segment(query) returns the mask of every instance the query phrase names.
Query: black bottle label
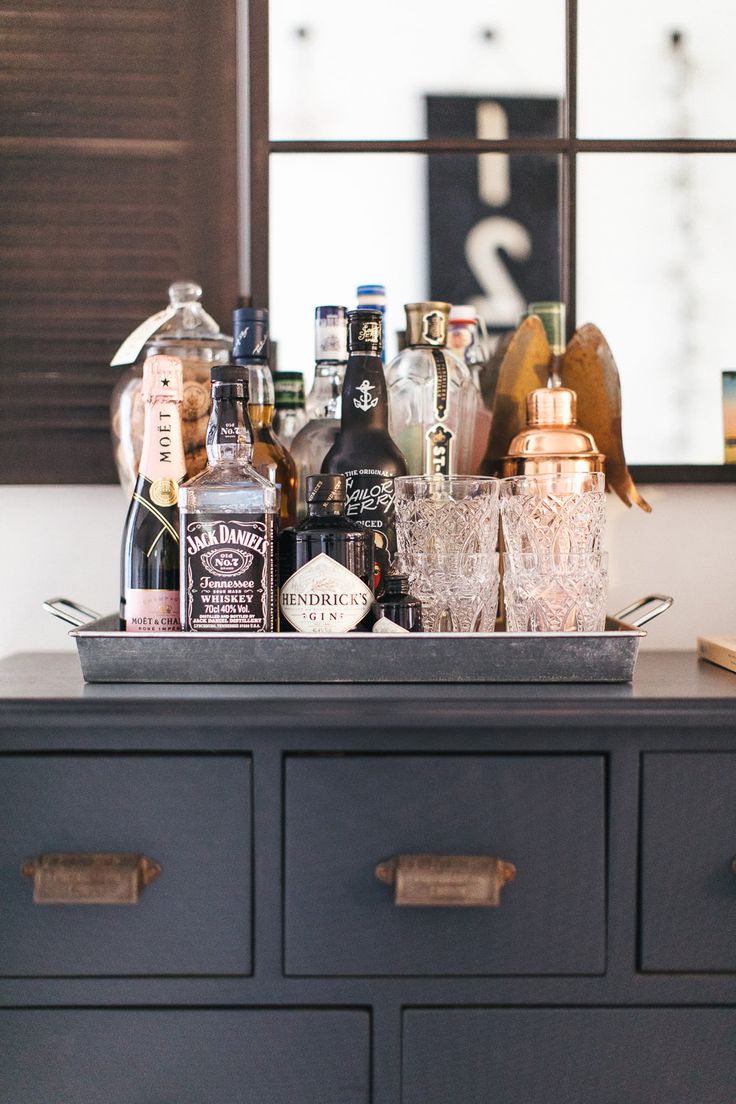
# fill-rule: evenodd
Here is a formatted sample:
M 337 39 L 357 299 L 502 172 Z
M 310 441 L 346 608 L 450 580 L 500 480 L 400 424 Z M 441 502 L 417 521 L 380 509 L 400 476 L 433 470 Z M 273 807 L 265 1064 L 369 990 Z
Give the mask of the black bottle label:
M 346 481 L 346 495 L 345 516 L 362 527 L 374 531 L 377 548 L 386 548 L 392 560 L 396 551 L 395 526 L 395 492 L 394 477 L 383 472 L 369 469 L 361 469 L 345 473 Z
M 193 631 L 271 632 L 274 628 L 273 548 L 274 524 L 271 514 L 228 515 L 188 514 L 185 520 L 184 530 L 186 574 L 186 628 Z

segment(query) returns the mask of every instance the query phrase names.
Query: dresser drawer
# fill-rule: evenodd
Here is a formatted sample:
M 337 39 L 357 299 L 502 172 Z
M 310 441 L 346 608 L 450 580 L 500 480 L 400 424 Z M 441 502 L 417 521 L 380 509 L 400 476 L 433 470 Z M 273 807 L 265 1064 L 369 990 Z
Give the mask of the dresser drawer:
M 248 974 L 251 969 L 251 767 L 247 756 L 50 756 L 0 757 L 0 975 L 55 976 Z M 33 904 L 34 883 L 20 874 L 22 864 L 40 855 L 59 852 L 76 857 L 108 852 L 140 854 L 161 866 L 160 876 L 142 891 L 137 904 Z M 84 886 L 74 888 L 75 900 Z
M 736 753 L 664 753 L 645 755 L 643 768 L 641 966 L 644 971 L 736 972 L 736 872 L 733 863 L 736 852 Z
M 406 1010 L 403 1023 L 402 1104 L 607 1104 L 733 1104 L 736 1079 L 736 1011 L 732 1009 L 703 1010 L 631 1009 L 512 1010 L 490 1009 L 436 1010 Z
M 362 1011 L 274 1010 L 198 1011 L 57 1010 L 0 1012 L 0 1034 L 3 1044 L 0 1104 L 208 1104 L 368 1104 L 370 1014 Z
M 410 975 L 597 974 L 605 970 L 605 838 L 604 759 L 599 756 L 358 756 L 340 758 L 292 757 L 286 763 L 285 898 L 285 961 L 287 975 Z M 402 854 L 497 857 L 516 866 L 516 878 L 502 890 L 499 908 L 397 907 L 392 887 L 377 880 L 374 871 L 380 861 Z

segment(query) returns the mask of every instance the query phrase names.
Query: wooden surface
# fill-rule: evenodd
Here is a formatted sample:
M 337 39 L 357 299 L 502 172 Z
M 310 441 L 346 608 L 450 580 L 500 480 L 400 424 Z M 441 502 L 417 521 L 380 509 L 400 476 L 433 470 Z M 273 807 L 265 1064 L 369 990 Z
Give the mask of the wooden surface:
M 236 101 L 236 6 L 233 0 L 148 0 L 131 3 L 60 1 L 7 6 L 0 13 L 0 62 L 3 68 L 0 141 L 3 232 L 0 244 L 3 290 L 0 306 L 0 478 L 3 483 L 116 483 L 109 429 L 109 396 L 120 372 L 108 365 L 118 345 L 143 319 L 167 305 L 167 287 L 173 280 L 192 279 L 203 285 L 205 306 L 227 332 L 238 291 Z

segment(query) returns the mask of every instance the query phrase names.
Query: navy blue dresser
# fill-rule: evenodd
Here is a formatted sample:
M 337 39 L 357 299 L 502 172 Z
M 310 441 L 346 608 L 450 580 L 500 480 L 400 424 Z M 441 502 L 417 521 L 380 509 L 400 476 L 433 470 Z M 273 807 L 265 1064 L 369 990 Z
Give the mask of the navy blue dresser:
M 681 654 L 642 654 L 633 686 L 84 686 L 73 654 L 14 656 L 0 664 L 0 1104 L 733 1104 L 736 1094 L 736 676 Z M 467 856 L 482 856 L 497 905 L 465 907 L 484 884 Z

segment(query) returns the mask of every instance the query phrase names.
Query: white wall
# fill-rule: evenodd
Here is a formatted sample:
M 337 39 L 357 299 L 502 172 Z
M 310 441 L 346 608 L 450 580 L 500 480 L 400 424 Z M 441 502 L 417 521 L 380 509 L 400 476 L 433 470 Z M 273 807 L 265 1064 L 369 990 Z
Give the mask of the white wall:
M 0 545 L 0 577 L 4 582 L 0 623 L 0 656 L 22 650 L 58 650 L 74 648 L 62 624 L 40 609 L 43 599 L 63 594 L 105 614 L 117 609 L 119 544 L 125 509 L 122 493 L 117 487 L 4 487 L 0 489 L 0 510 L 5 536 Z M 643 487 L 643 492 L 655 509 L 651 516 L 611 501 L 609 511 L 609 540 L 611 579 L 609 609 L 614 612 L 639 596 L 655 591 L 673 594 L 677 604 L 652 627 L 643 647 L 658 649 L 691 649 L 698 634 L 709 632 L 736 635 L 736 572 L 732 569 L 736 539 L 736 487 Z
M 485 91 L 488 61 L 497 90 L 555 94 L 562 86 L 560 0 L 539 7 L 534 20 L 521 19 L 529 3 L 497 4 L 492 21 L 500 36 L 491 46 L 483 46 L 476 31 L 487 20 L 469 0 L 460 2 L 453 26 L 469 36 L 461 52 L 466 79 L 461 83 L 432 22 L 409 23 L 423 38 L 423 51 L 402 51 L 375 84 L 375 51 L 361 50 L 357 57 L 371 79 L 356 82 L 356 92 L 370 90 L 371 102 L 346 98 L 338 67 L 314 63 L 307 73 L 302 67 L 333 39 L 316 37 L 306 52 L 289 33 L 296 20 L 333 29 L 340 38 L 345 0 L 310 8 L 298 0 L 273 0 L 272 29 L 275 50 L 293 51 L 278 71 L 287 78 L 274 97 L 274 122 L 282 136 L 294 137 L 316 117 L 324 127 L 347 128 L 353 137 L 356 120 L 367 137 L 370 126 L 379 126 L 375 89 L 388 93 L 415 83 L 417 74 L 433 73 L 434 90 Z M 73 648 L 62 625 L 40 609 L 43 599 L 63 594 L 101 612 L 112 612 L 118 604 L 119 544 L 126 504 L 118 487 L 0 487 L 0 577 L 3 581 L 0 656 L 16 651 Z M 652 626 L 645 648 L 691 648 L 698 633 L 736 633 L 736 574 L 732 568 L 736 543 L 736 486 L 642 488 L 655 510 L 650 517 L 612 501 L 609 516 L 612 612 L 651 590 L 673 594 L 676 607 Z M 657 2 L 635 10 L 638 33 L 646 14 L 648 40 L 642 57 L 621 83 L 621 57 L 629 56 L 631 19 L 621 19 L 620 6 L 612 6 L 607 26 L 590 24 L 583 31 L 603 38 L 606 49 L 596 51 L 595 65 L 582 62 L 581 87 L 585 93 L 579 119 L 585 133 L 631 134 L 631 120 L 638 120 L 640 134 L 664 132 L 671 126 L 670 70 L 659 68 L 664 80 L 652 83 L 651 56 L 662 49 L 662 29 L 676 22 L 692 34 L 690 96 L 690 126 L 696 119 L 701 134 L 719 136 L 728 131 L 736 70 L 728 53 L 728 37 L 715 32 L 729 10 L 729 0 L 707 0 L 704 4 Z M 302 288 L 306 303 L 304 334 L 298 325 L 293 338 L 310 348 L 312 306 L 343 287 L 345 298 L 358 279 L 381 279 L 387 270 L 375 267 L 396 227 L 381 226 L 381 253 L 367 252 L 361 274 L 338 272 L 329 244 L 341 235 L 330 220 L 322 227 L 323 247 L 307 254 L 307 271 L 314 281 L 317 258 L 330 282 L 321 290 Z M 410 228 L 404 220 L 394 239 L 398 274 L 392 291 L 398 304 L 423 292 L 424 249 L 419 232 L 422 216 L 415 201 Z M 277 197 L 305 201 L 310 188 L 309 158 L 301 162 L 303 175 L 296 188 L 287 168 L 296 159 L 284 157 L 275 172 Z M 712 289 L 729 294 L 734 280 L 716 280 L 711 256 L 702 253 L 696 258 L 705 275 L 711 332 L 714 311 L 721 310 Z M 301 257 L 300 238 L 289 237 L 287 219 L 273 218 L 275 269 L 281 256 Z M 240 83 L 241 205 L 247 211 L 245 68 Z M 422 186 L 415 176 L 396 173 L 384 207 L 399 211 L 399 184 L 417 200 Z M 503 63 L 520 55 L 513 45 L 520 26 L 529 42 L 528 25 L 536 29 L 534 39 L 543 49 L 521 53 L 528 63 L 526 70 Z M 404 99 L 405 112 L 394 116 L 396 131 L 414 136 L 422 117 L 409 114 L 420 101 Z M 615 92 L 598 100 L 614 114 L 605 118 L 586 109 L 595 83 Z M 726 365 L 712 342 L 706 359 L 709 373 Z M 627 333 L 632 332 L 640 312 L 628 308 L 621 315 Z M 330 93 L 329 111 L 313 111 L 321 89 Z M 378 21 L 383 51 L 398 40 L 384 34 L 387 17 Z M 240 221 L 243 266 L 247 257 L 247 217 Z M 246 57 L 244 2 L 240 7 L 241 56 Z M 677 314 L 678 303 L 667 325 L 654 334 L 658 349 Z M 626 50 L 610 48 L 617 33 L 624 37 Z M 291 99 L 290 80 L 294 80 L 302 95 Z M 597 185 L 587 192 L 601 208 Z M 653 404 L 643 403 L 640 410 L 650 418 Z M 698 393 L 690 373 L 687 394 Z M 296 297 L 293 278 L 283 288 Z M 628 424 L 640 414 L 629 405 Z M 601 55 L 609 57 L 608 69 L 599 67 Z M 651 82 L 643 90 L 631 76 Z M 355 186 L 372 182 L 354 174 Z M 331 61 L 341 58 L 341 39 Z M 439 63 L 426 65 L 429 50 Z M 351 6 L 365 19 L 364 5 Z M 612 290 L 607 288 L 605 302 L 612 303 Z M 651 301 L 643 299 L 651 318 Z M 400 10 L 386 0 L 391 13 Z M 723 168 L 720 159 L 707 164 Z M 383 119 L 378 133 L 386 136 Z

